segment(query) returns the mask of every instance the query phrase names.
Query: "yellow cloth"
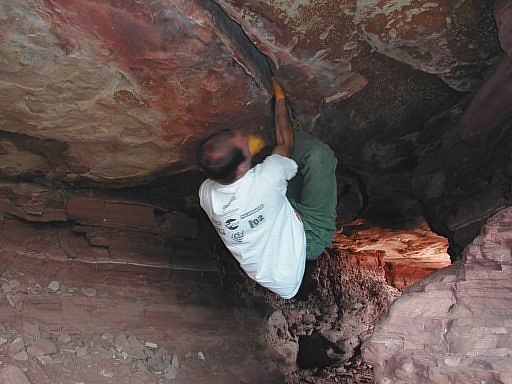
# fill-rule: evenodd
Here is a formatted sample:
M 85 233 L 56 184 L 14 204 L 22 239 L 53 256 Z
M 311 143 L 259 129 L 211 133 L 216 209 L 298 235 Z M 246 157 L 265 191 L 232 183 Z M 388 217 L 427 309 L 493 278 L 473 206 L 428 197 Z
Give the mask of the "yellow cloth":
M 248 136 L 248 141 L 249 153 L 253 156 L 260 152 L 265 146 L 265 142 L 259 136 L 253 135 L 252 134 Z
M 272 84 L 274 91 L 275 99 L 277 100 L 281 100 L 285 99 L 285 95 L 280 85 L 274 77 L 272 77 Z

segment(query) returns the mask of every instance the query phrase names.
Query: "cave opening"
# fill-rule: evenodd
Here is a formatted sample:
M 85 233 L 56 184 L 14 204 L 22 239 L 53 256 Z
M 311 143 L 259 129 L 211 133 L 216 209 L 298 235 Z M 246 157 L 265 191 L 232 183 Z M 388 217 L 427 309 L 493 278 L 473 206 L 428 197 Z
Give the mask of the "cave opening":
M 103 0 L 14 0 L 0 4 L 0 224 L 0 382 L 13 383 L 273 383 L 506 382 L 512 373 L 510 331 L 511 212 L 512 188 L 511 42 L 512 7 L 510 1 L 327 1 L 161 0 L 152 2 Z M 274 144 L 271 75 L 283 85 L 290 110 L 301 129 L 329 144 L 338 159 L 337 230 L 330 245 L 313 266 L 314 286 L 307 295 L 284 300 L 249 279 L 220 240 L 198 202 L 198 187 L 205 177 L 196 168 L 197 145 L 210 134 L 226 127 L 262 137 L 268 151 Z

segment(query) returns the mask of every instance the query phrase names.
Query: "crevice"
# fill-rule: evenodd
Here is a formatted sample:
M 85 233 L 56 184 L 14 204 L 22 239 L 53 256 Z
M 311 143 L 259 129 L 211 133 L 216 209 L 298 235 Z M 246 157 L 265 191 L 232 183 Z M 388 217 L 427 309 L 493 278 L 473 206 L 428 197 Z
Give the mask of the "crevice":
M 262 89 L 266 89 L 269 94 L 272 94 L 271 89 L 270 79 L 272 75 L 272 71 L 267 58 L 252 42 L 239 24 L 227 15 L 218 4 L 210 0 L 203 0 L 201 3 L 206 10 L 211 14 L 214 24 L 218 29 L 221 35 L 219 36 L 232 53 L 234 58 L 249 76 L 251 76 Z

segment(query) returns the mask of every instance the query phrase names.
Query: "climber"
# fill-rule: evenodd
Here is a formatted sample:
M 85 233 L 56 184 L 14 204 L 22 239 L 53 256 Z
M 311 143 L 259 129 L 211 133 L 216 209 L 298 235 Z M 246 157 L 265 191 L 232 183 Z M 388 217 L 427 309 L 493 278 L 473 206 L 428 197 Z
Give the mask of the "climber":
M 248 276 L 263 286 L 288 300 L 297 294 L 304 276 L 306 260 L 316 260 L 330 243 L 335 230 L 336 187 L 335 170 L 337 161 L 331 149 L 315 137 L 301 131 L 295 133 L 287 108 L 285 95 L 280 85 L 272 78 L 275 97 L 275 133 L 277 145 L 263 162 L 251 168 L 251 157 L 263 147 L 262 141 L 253 136 L 247 137 L 238 132 L 227 130 L 220 131 L 207 138 L 201 145 L 198 158 L 200 167 L 208 177 L 201 185 L 199 191 L 200 203 L 223 241 Z

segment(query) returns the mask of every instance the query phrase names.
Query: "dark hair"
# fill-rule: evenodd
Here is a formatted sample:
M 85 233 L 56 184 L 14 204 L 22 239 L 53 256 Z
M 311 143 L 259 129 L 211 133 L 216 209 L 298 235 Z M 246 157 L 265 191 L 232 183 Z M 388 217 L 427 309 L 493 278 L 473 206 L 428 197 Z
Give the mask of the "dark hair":
M 235 135 L 234 130 L 226 129 L 209 136 L 200 146 L 199 151 L 198 162 L 200 167 L 209 178 L 224 184 L 229 184 L 236 180 L 236 172 L 237 168 L 246 158 L 241 149 L 231 144 L 230 141 Z

